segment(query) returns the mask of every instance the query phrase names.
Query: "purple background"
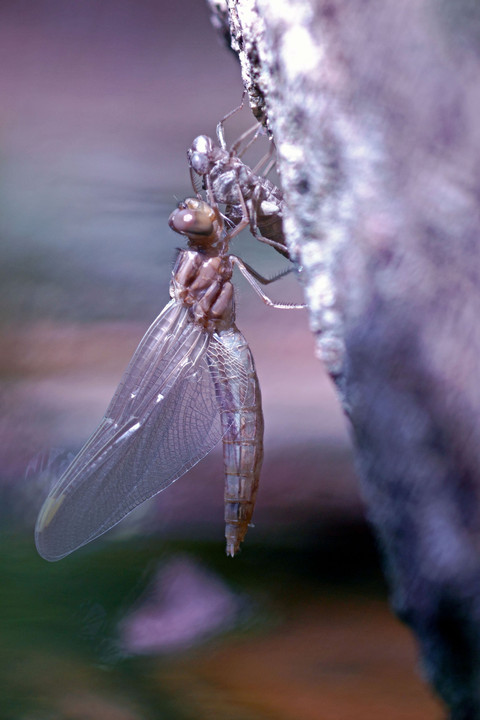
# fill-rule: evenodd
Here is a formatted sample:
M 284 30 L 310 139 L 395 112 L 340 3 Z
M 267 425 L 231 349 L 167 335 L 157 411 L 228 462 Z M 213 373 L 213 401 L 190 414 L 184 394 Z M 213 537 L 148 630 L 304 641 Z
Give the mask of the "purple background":
M 185 152 L 195 135 L 214 132 L 217 121 L 241 101 L 242 87 L 237 59 L 222 46 L 210 24 L 206 7 L 200 2 L 155 3 L 151 2 L 32 2 L 2 4 L 0 11 L 0 91 L 1 317 L 3 338 L 0 362 L 5 382 L 1 398 L 0 471 L 4 480 L 19 482 L 34 455 L 51 447 L 78 449 L 101 417 L 130 356 L 150 322 L 166 303 L 171 266 L 181 239 L 169 230 L 165 220 L 177 201 L 191 193 Z M 266 458 L 255 519 L 262 534 L 270 521 L 309 520 L 333 510 L 358 512 L 358 500 L 349 459 L 346 426 L 331 386 L 314 354 L 306 313 L 275 311 L 264 306 L 242 279 L 238 280 L 238 323 L 252 347 L 262 388 L 266 428 Z M 167 529 L 190 521 L 221 529 L 222 465 L 217 453 L 162 496 L 161 528 Z M 248 234 L 236 241 L 234 249 L 268 275 L 283 268 L 281 256 L 251 240 Z M 296 300 L 302 297 L 294 277 L 271 287 L 273 298 Z M 253 120 L 246 110 L 227 123 L 227 136 L 233 141 Z M 252 163 L 263 154 L 261 143 L 252 149 Z

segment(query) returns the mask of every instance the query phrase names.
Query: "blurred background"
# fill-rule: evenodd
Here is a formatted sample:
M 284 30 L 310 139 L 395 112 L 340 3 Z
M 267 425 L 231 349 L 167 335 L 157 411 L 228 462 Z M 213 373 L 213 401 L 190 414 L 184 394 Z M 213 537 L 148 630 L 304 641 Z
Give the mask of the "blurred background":
M 330 382 L 314 355 L 306 313 L 275 311 L 264 306 L 240 277 L 237 281 L 238 324 L 252 348 L 262 389 L 265 418 L 265 461 L 254 520 L 241 552 L 234 560 L 224 557 L 222 450 L 217 449 L 167 491 L 140 508 L 114 531 L 59 563 L 49 564 L 37 556 L 33 542 L 34 520 L 51 477 L 78 450 L 99 421 L 141 336 L 168 300 L 169 276 L 181 238 L 168 229 L 167 218 L 178 201 L 191 193 L 185 150 L 198 133 L 214 134 L 217 121 L 241 102 L 242 89 L 238 60 L 219 43 L 202 0 L 101 0 L 3 0 L 0 6 L 0 324 L 0 510 L 2 546 L 0 556 L 0 718 L 34 720 L 71 719 L 136 720 L 140 718 L 252 720 L 289 719 L 435 718 L 440 712 L 415 672 L 416 654 L 412 638 L 390 615 L 377 550 L 365 522 L 355 479 L 347 427 Z M 284 268 L 283 258 L 246 235 L 236 240 L 234 250 L 267 276 Z M 272 286 L 273 298 L 299 301 L 302 295 L 294 277 Z M 246 109 L 227 122 L 226 131 L 231 142 L 254 121 Z M 263 154 L 261 141 L 250 150 L 253 165 Z

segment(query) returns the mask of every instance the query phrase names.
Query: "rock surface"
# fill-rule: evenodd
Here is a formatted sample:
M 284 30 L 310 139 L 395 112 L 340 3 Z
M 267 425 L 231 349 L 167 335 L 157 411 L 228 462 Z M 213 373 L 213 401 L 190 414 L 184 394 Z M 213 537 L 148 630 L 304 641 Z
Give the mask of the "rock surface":
M 391 585 L 393 607 L 418 635 L 424 672 L 448 707 L 454 720 L 480 717 L 480 435 L 479 416 L 480 400 L 479 195 L 478 148 L 480 137 L 480 6 L 471 0 L 342 3 L 338 0 L 211 0 L 210 5 L 225 36 L 227 8 L 232 46 L 240 58 L 244 82 L 254 114 L 267 125 L 277 144 L 279 170 L 289 210 L 285 225 L 290 249 L 299 261 L 319 356 L 335 381 L 355 437 L 358 470 L 370 517 L 379 537 Z

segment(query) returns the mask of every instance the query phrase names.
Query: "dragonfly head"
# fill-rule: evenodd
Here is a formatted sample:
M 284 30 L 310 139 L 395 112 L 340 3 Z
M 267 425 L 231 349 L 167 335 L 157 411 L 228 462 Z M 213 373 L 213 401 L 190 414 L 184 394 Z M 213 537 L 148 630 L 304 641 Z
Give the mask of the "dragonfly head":
M 187 150 L 187 155 L 190 167 L 201 176 L 205 175 L 210 172 L 211 168 L 215 161 L 215 147 L 212 139 L 205 135 L 200 135 L 193 140 L 191 147 Z
M 196 198 L 188 198 L 179 204 L 178 208 L 171 213 L 169 220 L 170 227 L 175 231 L 185 236 L 189 239 L 190 243 L 196 246 L 206 247 L 215 243 L 218 238 L 218 234 L 215 228 L 215 224 L 216 216 L 214 210 L 205 202 Z

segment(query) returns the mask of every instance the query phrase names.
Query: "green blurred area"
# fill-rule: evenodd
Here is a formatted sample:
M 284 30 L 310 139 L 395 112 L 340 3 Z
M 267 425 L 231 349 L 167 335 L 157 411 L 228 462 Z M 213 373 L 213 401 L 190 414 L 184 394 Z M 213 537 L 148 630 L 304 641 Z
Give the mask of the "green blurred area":
M 378 698 L 368 690 L 378 659 L 385 667 L 385 621 L 401 652 L 387 658 L 398 678 L 398 694 L 411 692 L 427 718 L 430 701 L 409 666 L 414 652 L 409 639 L 389 615 L 374 546 L 366 526 L 332 527 L 322 537 L 296 547 L 247 545 L 235 560 L 226 558 L 219 543 L 166 543 L 151 537 L 104 543 L 78 552 L 58 563 L 50 564 L 37 557 L 31 537 L 7 533 L 1 538 L 0 647 L 0 718 L 7 720 L 127 718 L 267 720 L 272 717 L 294 718 L 296 710 L 285 707 L 285 715 L 275 715 L 275 697 L 286 690 L 294 709 L 300 696 L 311 693 L 318 718 L 324 717 L 314 688 L 324 682 L 363 683 L 368 707 L 375 708 Z M 126 656 L 118 645 L 118 624 L 146 589 L 158 566 L 179 554 L 187 555 L 221 579 L 246 605 L 235 627 L 191 648 L 159 656 Z M 278 690 L 268 683 L 262 696 L 263 677 L 257 677 L 254 686 L 261 700 L 253 700 L 249 664 L 264 653 L 266 672 L 275 679 L 278 665 Z M 316 631 L 338 625 L 339 653 L 330 654 L 336 643 L 305 642 L 312 621 Z M 359 621 L 379 630 L 377 637 L 371 633 L 362 655 L 356 642 Z M 291 666 L 291 692 L 281 675 Z M 357 714 L 347 717 L 366 718 L 354 694 L 351 701 L 357 704 Z M 268 647 L 272 641 L 284 648 L 280 653 Z M 372 643 L 379 648 L 379 659 L 372 655 Z M 298 698 L 298 673 L 304 688 Z M 297 717 L 316 717 L 306 712 Z M 405 688 L 405 674 L 411 687 Z M 422 717 L 414 713 L 405 717 Z

